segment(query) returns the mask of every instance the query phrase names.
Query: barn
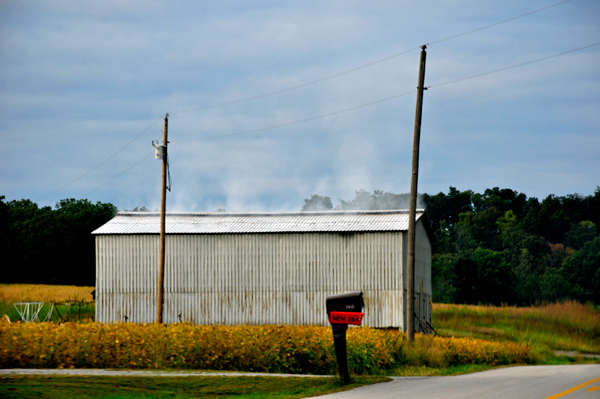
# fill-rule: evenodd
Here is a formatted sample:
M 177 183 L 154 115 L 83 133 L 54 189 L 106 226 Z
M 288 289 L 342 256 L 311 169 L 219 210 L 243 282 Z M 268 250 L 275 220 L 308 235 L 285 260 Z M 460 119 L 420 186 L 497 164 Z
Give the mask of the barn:
M 350 211 L 263 213 L 166 213 L 164 323 L 183 321 L 198 324 L 251 324 L 328 325 L 325 303 L 326 296 L 348 291 L 363 290 L 365 297 L 365 316 L 363 324 L 373 327 L 406 329 L 406 283 L 408 232 L 408 211 Z M 155 322 L 159 263 L 160 213 L 122 212 L 94 232 L 96 251 L 96 320 L 105 323 L 120 321 L 146 323 Z M 415 329 L 424 331 L 431 325 L 431 251 L 432 231 L 424 211 L 417 211 L 415 251 Z

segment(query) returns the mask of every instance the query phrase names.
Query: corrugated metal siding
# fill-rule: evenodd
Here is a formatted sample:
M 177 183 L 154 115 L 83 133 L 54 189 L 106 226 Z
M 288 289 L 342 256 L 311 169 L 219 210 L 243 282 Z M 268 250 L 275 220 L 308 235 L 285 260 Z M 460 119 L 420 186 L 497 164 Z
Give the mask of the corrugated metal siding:
M 432 294 L 431 271 L 431 246 L 425 229 L 422 222 L 416 223 L 415 238 L 415 303 L 414 308 L 421 323 L 415 323 L 416 327 L 423 332 L 427 331 L 422 328 L 428 324 L 432 326 Z
M 325 296 L 352 290 L 364 290 L 366 303 L 364 324 L 375 327 L 403 327 L 403 268 L 405 261 L 404 240 L 402 232 L 335 234 L 330 233 L 306 234 L 240 234 L 170 235 L 166 236 L 165 323 L 174 323 L 180 320 L 200 324 L 279 324 L 328 325 L 325 309 Z M 97 235 L 97 320 L 101 322 L 124 321 L 125 317 L 132 322 L 154 322 L 156 318 L 155 296 L 157 280 L 159 237 L 155 235 Z
M 340 212 L 332 211 L 330 212 L 305 212 L 283 213 L 248 214 L 226 213 L 191 213 L 187 214 L 171 213 L 166 214 L 166 225 L 165 229 L 167 234 L 233 234 L 288 233 L 339 232 L 403 231 L 408 229 L 408 211 L 368 211 Z M 110 221 L 92 233 L 96 235 L 115 234 L 160 234 L 160 214 L 155 213 L 127 212 L 119 214 Z M 417 219 L 421 218 L 422 212 L 418 212 Z

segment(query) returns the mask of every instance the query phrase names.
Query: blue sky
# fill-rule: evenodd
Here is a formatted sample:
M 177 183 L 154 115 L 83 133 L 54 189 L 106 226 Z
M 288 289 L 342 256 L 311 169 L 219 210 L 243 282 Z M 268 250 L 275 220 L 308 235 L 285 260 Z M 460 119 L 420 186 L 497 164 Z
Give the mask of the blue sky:
M 169 152 L 173 186 L 167 202 L 168 211 L 282 211 L 299 210 L 304 199 L 315 193 L 330 196 L 335 203 L 352 198 L 356 189 L 409 192 L 420 44 L 428 44 L 423 116 L 419 191 L 434 194 L 452 187 L 480 192 L 490 187 L 510 188 L 537 198 L 574 193 L 591 194 L 600 182 L 600 45 L 523 66 L 447 84 L 462 79 L 600 43 L 600 1 L 574 0 L 469 34 L 453 37 L 551 6 L 560 1 L 349 1 L 210 1 L 35 1 L 21 2 L 0 0 L 0 132 L 3 150 L 0 160 L 0 193 L 9 200 L 27 198 L 49 206 L 66 197 L 114 203 L 121 210 L 139 206 L 160 207 L 161 163 L 153 158 L 152 140 L 162 139 L 162 118 L 169 112 Z M 271 96 L 225 105 L 221 105 L 299 86 L 403 53 L 406 53 L 345 74 Z M 401 97 L 341 113 L 337 112 L 405 93 Z M 290 125 L 244 134 L 239 133 L 286 124 Z M 337 114 L 300 123 L 295 122 L 333 113 Z

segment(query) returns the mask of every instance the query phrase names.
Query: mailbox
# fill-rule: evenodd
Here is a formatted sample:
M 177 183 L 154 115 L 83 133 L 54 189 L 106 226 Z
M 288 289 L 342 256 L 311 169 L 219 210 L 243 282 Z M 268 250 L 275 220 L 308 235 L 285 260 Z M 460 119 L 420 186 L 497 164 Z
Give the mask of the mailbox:
M 328 296 L 326 299 L 326 308 L 329 320 L 332 325 L 334 344 L 340 376 L 345 384 L 350 383 L 349 367 L 347 355 L 346 332 L 349 324 L 358 325 L 362 325 L 364 303 L 362 291 L 355 291 L 341 294 Z
M 361 325 L 364 315 L 363 310 L 364 306 L 363 293 L 361 290 L 352 292 L 328 296 L 326 302 L 327 313 L 331 324 L 344 324 Z

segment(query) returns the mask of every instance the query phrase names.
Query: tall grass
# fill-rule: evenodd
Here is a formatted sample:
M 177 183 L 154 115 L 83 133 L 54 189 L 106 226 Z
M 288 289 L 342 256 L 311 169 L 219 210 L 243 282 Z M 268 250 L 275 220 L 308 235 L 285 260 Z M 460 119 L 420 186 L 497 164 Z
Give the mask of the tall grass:
M 535 352 L 548 355 L 555 350 L 571 350 L 592 353 L 600 353 L 600 313 L 591 305 L 586 305 L 573 301 L 568 301 L 560 303 L 546 304 L 525 308 L 435 304 L 433 308 L 433 319 L 434 325 L 443 336 L 466 336 L 503 341 L 519 342 L 532 346 Z

